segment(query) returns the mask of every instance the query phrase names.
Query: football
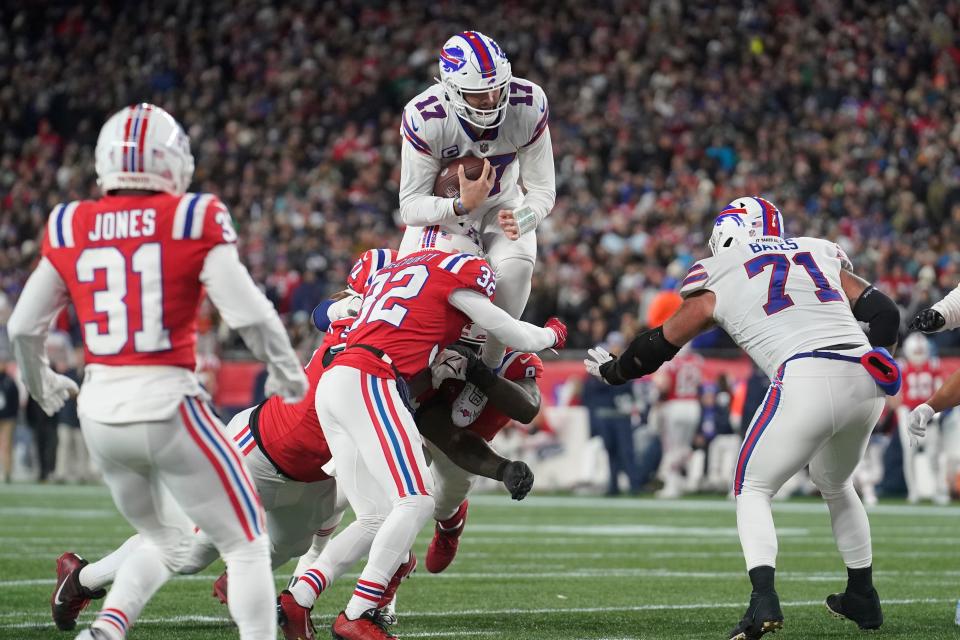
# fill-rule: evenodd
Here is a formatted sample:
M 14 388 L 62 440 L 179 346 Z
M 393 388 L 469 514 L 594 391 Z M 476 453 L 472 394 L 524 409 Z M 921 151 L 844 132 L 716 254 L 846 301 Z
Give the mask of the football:
M 458 167 L 463 165 L 466 178 L 474 181 L 480 177 L 484 164 L 484 160 L 471 155 L 467 155 L 456 159 L 442 169 L 436 178 L 434 186 L 434 195 L 439 197 L 452 198 L 459 195 L 459 186 Z

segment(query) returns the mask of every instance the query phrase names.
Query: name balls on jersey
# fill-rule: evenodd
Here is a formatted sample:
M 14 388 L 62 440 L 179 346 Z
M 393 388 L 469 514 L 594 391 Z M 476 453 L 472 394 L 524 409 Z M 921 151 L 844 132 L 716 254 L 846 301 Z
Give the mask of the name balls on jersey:
M 152 208 L 144 209 L 139 209 L 111 212 L 97 213 L 93 227 L 88 234 L 88 239 L 92 242 L 105 241 L 117 239 L 146 237 L 154 235 L 156 231 L 156 210 Z

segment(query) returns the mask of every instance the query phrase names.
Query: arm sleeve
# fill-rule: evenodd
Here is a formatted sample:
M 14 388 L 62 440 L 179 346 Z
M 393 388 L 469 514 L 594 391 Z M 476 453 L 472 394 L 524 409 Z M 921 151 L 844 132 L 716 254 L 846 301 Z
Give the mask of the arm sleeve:
M 518 154 L 521 182 L 526 193 L 521 206 L 529 206 L 535 214 L 538 226 L 551 211 L 554 205 L 556 194 L 554 161 L 552 143 L 549 128 L 545 126 L 544 130 L 532 143 L 519 149 Z
M 940 313 L 945 319 L 945 325 L 939 331 L 951 330 L 960 327 L 960 286 L 952 291 L 940 301 L 933 305 L 932 308 Z
M 210 298 L 229 327 L 237 330 L 255 357 L 267 364 L 271 374 L 275 375 L 286 381 L 298 380 L 304 376 L 298 357 L 291 346 L 284 327 L 272 305 L 254 283 L 248 272 L 240 261 L 234 244 L 220 244 L 208 252 L 200 278 Z
M 552 330 L 514 319 L 508 313 L 497 307 L 484 295 L 474 290 L 458 289 L 449 294 L 449 302 L 499 341 L 518 350 L 533 352 L 552 347 L 556 341 L 556 336 Z
M 441 168 L 440 160 L 418 150 L 404 137 L 401 152 L 401 173 L 399 194 L 400 216 L 405 224 L 413 226 L 426 226 L 434 224 L 452 224 L 459 219 L 453 208 L 453 198 L 443 198 L 432 195 L 435 180 Z
M 20 374 L 29 393 L 35 398 L 44 398 L 44 383 L 48 376 L 53 374 L 46 355 L 45 342 L 51 322 L 65 305 L 67 301 L 67 289 L 65 283 L 48 258 L 42 258 L 37 267 L 26 283 L 20 295 L 18 302 L 9 319 L 7 327 L 9 337 Z

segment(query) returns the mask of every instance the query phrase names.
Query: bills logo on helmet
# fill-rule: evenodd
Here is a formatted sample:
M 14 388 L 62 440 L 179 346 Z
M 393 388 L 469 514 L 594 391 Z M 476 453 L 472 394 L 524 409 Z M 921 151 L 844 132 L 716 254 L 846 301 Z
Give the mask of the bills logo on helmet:
M 461 47 L 455 46 L 450 46 L 441 49 L 440 56 L 440 62 L 444 71 L 453 72 L 459 71 L 466 63 L 466 56 L 464 51 Z

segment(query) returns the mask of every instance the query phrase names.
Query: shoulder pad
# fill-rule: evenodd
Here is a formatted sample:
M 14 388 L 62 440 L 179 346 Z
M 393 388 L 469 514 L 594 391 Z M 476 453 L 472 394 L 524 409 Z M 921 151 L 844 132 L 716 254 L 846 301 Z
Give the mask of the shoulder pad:
M 186 193 L 181 197 L 175 213 L 171 231 L 173 239 L 180 240 L 196 240 L 205 239 L 214 244 L 236 242 L 237 236 L 230 213 L 217 196 L 207 193 Z
M 75 212 L 80 203 L 79 200 L 67 203 L 61 203 L 54 207 L 48 218 L 46 231 L 43 243 L 44 254 L 49 249 L 69 248 L 75 246 L 73 220 Z

